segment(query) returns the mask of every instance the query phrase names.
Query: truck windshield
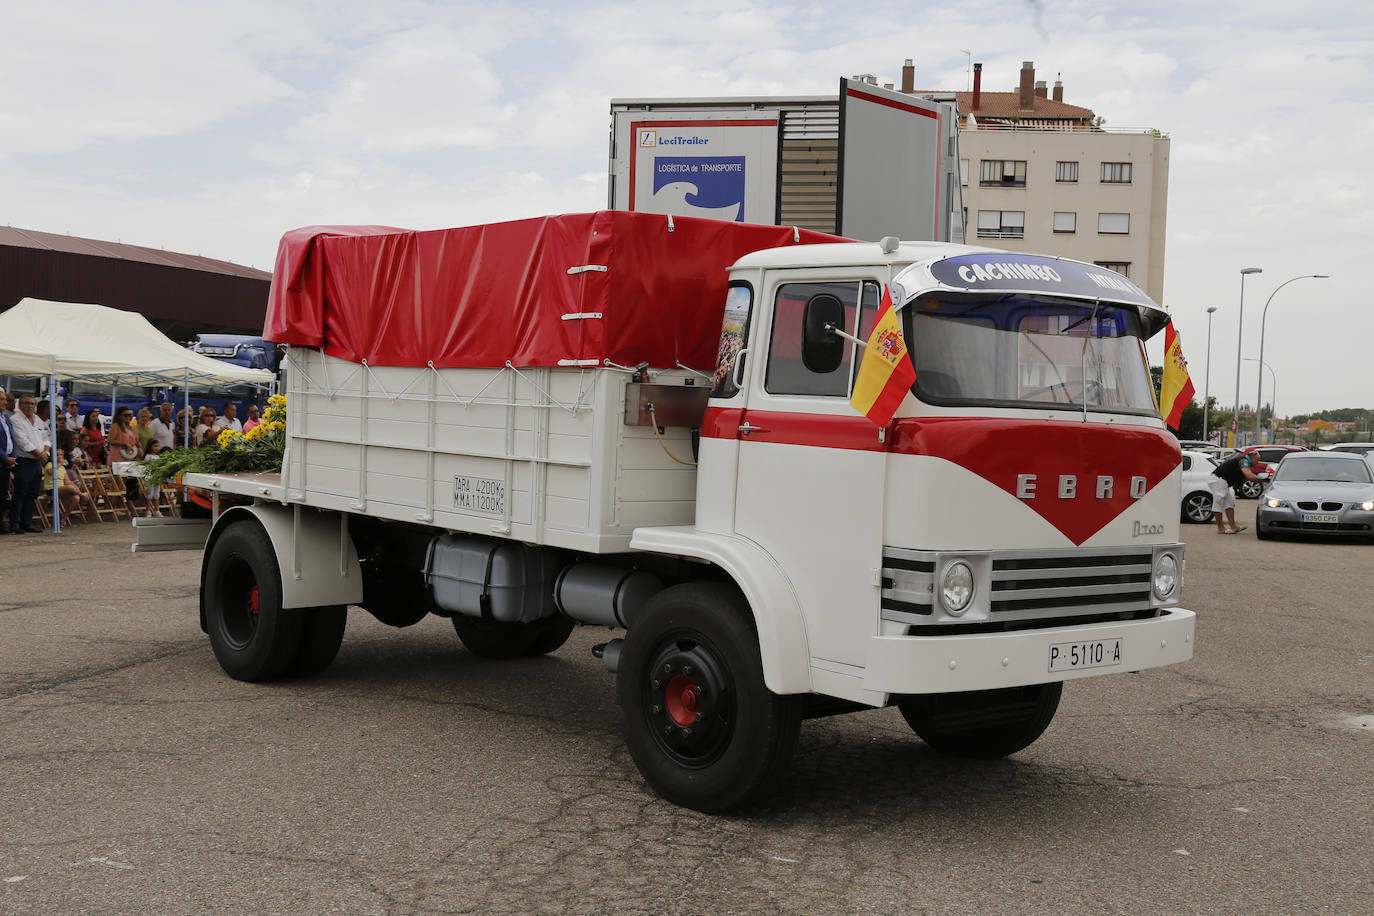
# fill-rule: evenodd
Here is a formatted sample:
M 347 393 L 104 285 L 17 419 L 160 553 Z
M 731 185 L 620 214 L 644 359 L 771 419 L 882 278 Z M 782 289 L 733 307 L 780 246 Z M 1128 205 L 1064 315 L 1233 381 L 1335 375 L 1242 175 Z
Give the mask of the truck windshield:
M 903 331 L 917 374 L 915 391 L 923 401 L 940 404 L 1093 410 L 1144 415 L 1158 415 L 1140 331 L 1140 317 L 1134 307 L 1040 295 L 939 293 L 923 295 L 904 307 Z

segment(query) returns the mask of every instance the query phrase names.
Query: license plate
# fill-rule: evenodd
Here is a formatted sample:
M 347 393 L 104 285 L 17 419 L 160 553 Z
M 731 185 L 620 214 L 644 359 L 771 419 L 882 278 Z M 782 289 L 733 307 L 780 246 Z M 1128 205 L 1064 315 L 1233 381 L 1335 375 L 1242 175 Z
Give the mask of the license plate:
M 1338 524 L 1338 515 L 1331 513 L 1302 513 L 1301 520 L 1304 523 L 1321 524 Z
M 1049 671 L 1076 670 L 1099 667 L 1120 666 L 1122 659 L 1121 638 L 1070 643 L 1052 644 L 1049 650 Z

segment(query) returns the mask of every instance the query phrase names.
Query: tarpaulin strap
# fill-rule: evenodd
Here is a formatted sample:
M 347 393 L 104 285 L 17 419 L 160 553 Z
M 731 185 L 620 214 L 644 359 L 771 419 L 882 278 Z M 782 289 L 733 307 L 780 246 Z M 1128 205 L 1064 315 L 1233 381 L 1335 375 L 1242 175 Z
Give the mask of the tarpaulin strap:
M 304 391 L 308 391 L 312 388 L 326 395 L 329 400 L 333 400 L 335 396 L 333 392 L 315 382 L 306 371 L 302 362 L 295 357 L 288 349 L 288 359 L 291 360 L 294 371 L 299 373 L 305 380 L 308 386 Z M 327 364 L 325 364 L 325 370 L 327 373 Z
M 421 370 L 401 389 L 396 394 L 391 396 L 392 402 L 399 400 L 410 388 L 414 383 L 425 375 L 424 371 Z
M 550 393 L 540 386 L 530 377 L 522 373 L 515 367 L 511 361 L 507 360 L 504 366 L 513 372 L 519 377 L 525 380 L 538 391 L 546 396 L 551 403 L 567 411 L 571 414 L 575 416 L 579 407 L 583 405 L 578 404 L 571 407 L 560 402 Z
M 503 371 L 499 369 L 496 372 L 481 389 L 469 399 L 465 399 L 461 396 L 450 386 L 445 378 L 436 368 L 435 371 L 439 378 L 443 382 L 455 399 L 465 407 L 463 408 L 468 408 L 480 398 L 483 393 L 502 377 Z M 429 367 L 434 368 L 431 361 Z
M 794 244 L 798 244 L 800 241 L 799 228 L 793 225 L 794 238 L 793 239 Z
M 361 361 L 361 368 L 366 371 L 368 376 L 374 381 L 381 390 L 384 395 L 391 396 L 391 393 L 371 369 L 368 364 L 366 358 Z
M 667 217 L 668 221 L 668 230 L 670 233 L 675 232 L 673 217 L 670 213 Z
M 605 367 L 624 372 L 635 373 L 648 366 L 648 362 L 642 362 L 634 367 L 623 366 L 615 363 L 609 360 L 605 360 Z
M 596 359 L 560 359 L 557 364 L 561 367 L 599 367 L 601 363 Z
M 577 313 L 565 313 L 560 318 L 565 321 L 587 319 L 600 319 L 604 316 L 602 312 L 581 312 Z
M 713 376 L 711 374 L 700 371 L 686 365 L 680 361 L 676 361 L 676 366 L 705 379 L 713 380 Z
M 582 265 L 568 268 L 566 272 L 570 275 L 579 274 L 585 272 L 608 272 L 608 266 L 604 265 Z

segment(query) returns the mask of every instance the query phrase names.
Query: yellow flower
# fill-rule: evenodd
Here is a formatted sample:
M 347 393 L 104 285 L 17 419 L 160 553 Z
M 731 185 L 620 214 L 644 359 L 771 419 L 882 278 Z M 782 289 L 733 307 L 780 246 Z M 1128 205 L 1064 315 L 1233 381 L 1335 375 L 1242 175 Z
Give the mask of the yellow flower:
M 275 408 L 280 408 L 284 409 L 286 407 L 287 399 L 285 395 L 277 394 L 269 396 L 268 401 L 269 406 Z

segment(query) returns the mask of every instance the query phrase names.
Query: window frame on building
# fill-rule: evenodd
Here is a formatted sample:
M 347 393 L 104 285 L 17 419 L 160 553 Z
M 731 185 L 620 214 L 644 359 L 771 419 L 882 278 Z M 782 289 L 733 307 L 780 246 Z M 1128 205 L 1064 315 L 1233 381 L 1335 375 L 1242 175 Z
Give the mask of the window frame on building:
M 1025 227 L 1025 210 L 978 210 L 977 238 L 1008 239 L 1023 239 Z M 998 228 L 984 227 L 984 214 L 998 214 Z M 1007 222 L 1004 217 L 1009 214 L 1019 215 L 1020 219 L 1019 225 Z
M 970 159 L 960 159 L 959 163 L 960 183 L 962 187 L 967 187 L 969 183 L 970 163 Z
M 1133 163 L 1129 161 L 1117 161 L 1109 162 L 1105 161 L 1101 163 L 1100 176 L 1100 184 L 1131 184 L 1133 176 Z
M 1098 261 L 1093 261 L 1094 265 L 1100 267 L 1116 272 L 1129 279 L 1130 277 L 1129 270 L 1132 262 Z
M 1126 235 L 1130 234 L 1130 218 L 1131 214 L 1128 212 L 1098 212 L 1097 234 Z M 1118 229 L 1104 228 L 1104 219 L 1110 217 L 1120 217 L 1124 218 L 1124 228 Z M 1113 220 L 1106 220 L 1108 224 L 1116 221 Z
M 1071 234 L 1076 233 L 1076 211 L 1054 211 L 1052 219 L 1052 232 L 1056 234 Z M 1069 217 L 1067 221 L 1061 220 L 1061 217 Z M 1067 222 L 1067 227 L 1061 226 L 1062 222 Z
M 1056 162 L 1056 170 L 1055 179 L 1056 183 L 1077 183 L 1079 172 L 1079 161 L 1060 160 Z
M 980 187 L 994 187 L 1017 188 L 1026 186 L 1027 160 L 981 159 L 980 164 Z M 1011 178 L 1007 177 L 1007 165 L 1012 165 Z M 990 173 L 997 177 L 989 177 Z

